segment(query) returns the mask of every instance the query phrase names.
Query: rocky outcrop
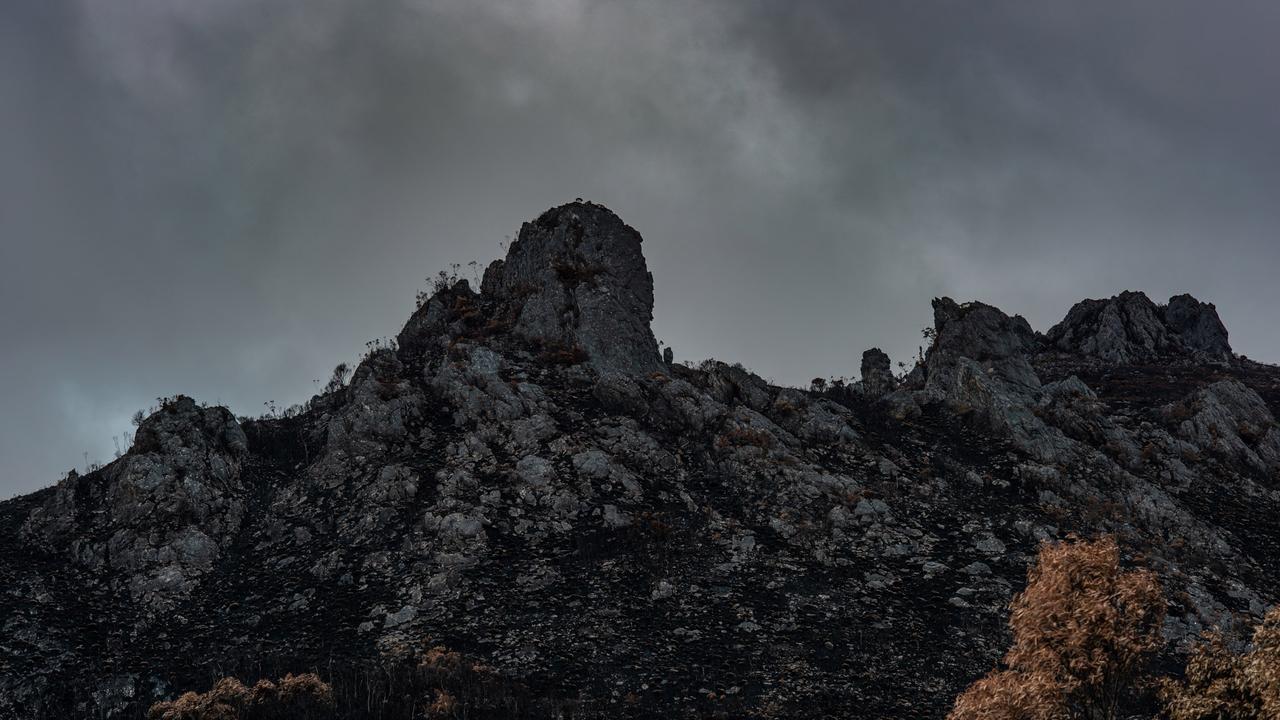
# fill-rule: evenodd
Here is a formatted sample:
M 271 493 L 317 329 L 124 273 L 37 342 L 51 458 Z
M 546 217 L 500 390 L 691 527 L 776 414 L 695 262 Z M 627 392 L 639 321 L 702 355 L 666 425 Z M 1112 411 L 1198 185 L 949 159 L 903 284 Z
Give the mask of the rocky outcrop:
M 1184 401 L 1169 406 L 1165 409 L 1166 417 L 1177 424 L 1177 436 L 1193 445 L 1197 453 L 1219 457 L 1233 464 L 1243 464 L 1265 474 L 1280 466 L 1280 430 L 1270 409 L 1257 392 L 1236 380 L 1217 381 L 1196 392 Z
M 933 300 L 935 338 L 925 357 L 925 388 L 943 397 L 954 384 L 959 360 L 964 358 L 976 363 L 983 373 L 991 374 L 1017 388 L 1036 389 L 1040 383 L 1027 358 L 1040 346 L 1038 337 L 1022 316 L 1008 316 L 997 308 L 978 302 L 959 304 L 947 297 Z
M 1187 294 L 1173 297 L 1167 306 L 1158 306 L 1142 292 L 1126 292 L 1106 300 L 1085 300 L 1072 307 L 1065 319 L 1047 332 L 1048 340 L 1060 350 L 1118 364 L 1148 362 L 1162 357 L 1196 355 L 1204 359 L 1228 360 L 1232 356 L 1225 329 L 1212 305 L 1199 302 Z
M 576 202 L 547 211 L 532 223 L 525 223 L 504 260 L 496 261 L 486 271 L 482 287 L 483 294 L 519 306 L 512 331 L 537 342 L 585 351 L 587 361 L 595 370 L 652 371 L 661 367 L 656 341 L 650 328 L 654 298 L 652 279 L 641 252 L 641 236 L 605 207 L 586 202 Z
M 892 372 L 890 357 L 878 348 L 871 348 L 863 353 L 860 367 L 861 385 L 861 391 L 869 399 L 877 399 L 882 397 L 895 389 L 897 381 Z
M 1085 300 L 1073 306 L 1064 320 L 1048 331 L 1047 338 L 1059 349 L 1114 363 L 1127 363 L 1154 358 L 1170 352 L 1174 347 L 1174 342 L 1158 307 L 1142 292 L 1127 292 L 1107 300 Z
M 1005 648 L 1007 608 L 1040 541 L 1113 532 L 1166 582 L 1171 602 L 1165 633 L 1175 644 L 1236 615 L 1259 614 L 1280 597 L 1280 490 L 1279 369 L 1232 359 L 1212 306 L 1176 297 L 1163 309 L 1135 294 L 1078 308 L 1048 338 L 991 305 L 934 300 L 934 341 L 923 361 L 900 383 L 878 349 L 863 355 L 861 382 L 780 388 L 739 364 L 709 361 L 695 367 L 661 361 L 648 326 L 653 292 L 635 232 L 600 206 L 573 202 L 525 226 L 507 259 L 490 267 L 479 293 L 465 282 L 442 282 L 419 306 L 392 347 L 377 346 L 360 362 L 348 385 L 315 397 L 301 413 L 237 423 L 228 412 L 179 397 L 145 420 L 129 453 L 107 467 L 0 505 L 0 717 L 140 717 L 148 702 L 209 685 L 211 667 L 252 682 L 262 672 L 320 671 L 344 698 L 367 692 L 381 656 L 429 639 L 451 644 L 539 697 L 509 705 L 522 717 L 943 717 L 957 691 L 991 668 Z
M 1221 321 L 1213 304 L 1200 302 L 1188 294 L 1173 296 L 1164 309 L 1164 319 L 1169 328 L 1180 338 L 1184 347 L 1207 358 L 1219 360 L 1230 360 L 1233 355 L 1228 339 L 1227 330 Z
M 125 457 L 92 476 L 71 475 L 59 484 L 50 498 L 28 518 L 23 527 L 24 535 L 43 547 L 65 554 L 69 560 L 92 571 L 114 573 L 126 584 L 132 598 L 155 610 L 164 609 L 191 590 L 235 538 L 245 511 L 244 487 L 240 481 L 240 469 L 248 451 L 245 435 L 231 413 L 222 407 L 202 407 L 189 397 L 178 396 L 143 421 L 136 431 L 134 445 Z
M 1039 456 L 1058 451 L 1056 437 L 1045 439 L 1046 427 L 1031 411 L 1041 384 L 1030 362 L 1031 354 L 1041 346 L 1038 337 L 1021 316 L 1010 317 L 998 309 L 979 302 L 960 304 L 945 297 L 933 300 L 934 317 L 933 342 L 922 361 L 907 377 L 902 390 L 888 396 L 888 404 L 899 418 L 919 414 L 919 406 L 942 402 L 955 412 L 971 413 L 987 427 L 1015 439 L 1025 448 L 1033 448 Z

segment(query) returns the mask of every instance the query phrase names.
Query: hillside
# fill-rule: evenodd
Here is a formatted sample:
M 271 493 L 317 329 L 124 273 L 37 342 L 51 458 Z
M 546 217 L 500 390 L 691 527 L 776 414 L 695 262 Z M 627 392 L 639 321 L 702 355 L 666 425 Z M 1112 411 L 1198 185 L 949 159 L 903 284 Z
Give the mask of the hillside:
M 525 224 L 506 258 L 488 267 L 478 292 L 463 281 L 441 287 L 419 306 L 393 344 L 365 356 L 346 386 L 315 397 L 301 413 L 240 422 L 228 410 L 174 397 L 141 423 L 129 453 L 102 469 L 0 504 L 0 717 L 142 717 L 150 704 L 232 673 L 246 680 L 312 670 L 352 691 L 375 682 L 377 659 L 426 640 L 475 658 L 510 683 L 501 702 L 475 710 L 482 717 L 778 717 L 940 718 L 959 691 L 993 666 L 1007 644 L 1006 608 L 1041 540 L 1107 532 L 1118 536 L 1127 561 L 1157 570 L 1171 600 L 1165 633 L 1174 648 L 1206 627 L 1255 621 L 1280 594 L 1280 369 L 1235 356 L 1214 307 L 1183 294 L 1160 306 L 1139 292 L 1080 302 L 1045 334 L 987 304 L 934 300 L 934 339 L 923 361 L 901 379 L 878 350 L 863 355 L 860 381 L 797 389 L 772 386 L 739 365 L 710 361 L 694 369 L 663 360 L 649 328 L 654 293 L 637 232 L 602 206 L 576 201 Z

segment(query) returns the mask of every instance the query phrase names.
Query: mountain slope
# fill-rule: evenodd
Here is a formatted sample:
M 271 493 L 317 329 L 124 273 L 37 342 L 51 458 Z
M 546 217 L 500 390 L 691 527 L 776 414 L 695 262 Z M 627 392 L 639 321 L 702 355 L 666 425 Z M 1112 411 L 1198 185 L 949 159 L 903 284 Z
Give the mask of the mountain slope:
M 150 703 L 232 673 L 247 680 L 307 669 L 357 685 L 375 659 L 427 637 L 479 659 L 525 689 L 518 712 L 532 716 L 941 717 L 958 691 L 993 665 L 1006 643 L 1004 611 L 1040 541 L 1078 533 L 1114 532 L 1128 555 L 1159 571 L 1172 600 L 1165 633 L 1175 644 L 1206 626 L 1261 613 L 1279 593 L 1280 370 L 1233 356 L 1214 308 L 1183 295 L 1160 307 L 1138 292 L 1081 303 L 1044 336 L 990 305 L 934 300 L 936 339 L 920 366 L 898 381 L 881 352 L 867 352 L 862 382 L 810 391 L 773 387 L 741 367 L 711 361 L 695 369 L 663 362 L 648 326 L 654 297 L 638 234 L 602 206 L 579 202 L 553 209 L 523 227 L 507 258 L 490 266 L 478 294 L 464 282 L 438 289 L 410 318 L 393 347 L 371 351 L 345 388 L 314 398 L 300 415 L 239 423 L 226 411 L 176 397 L 144 421 L 128 454 L 105 468 L 1 505 L 0 715 L 19 717 L 139 717 Z

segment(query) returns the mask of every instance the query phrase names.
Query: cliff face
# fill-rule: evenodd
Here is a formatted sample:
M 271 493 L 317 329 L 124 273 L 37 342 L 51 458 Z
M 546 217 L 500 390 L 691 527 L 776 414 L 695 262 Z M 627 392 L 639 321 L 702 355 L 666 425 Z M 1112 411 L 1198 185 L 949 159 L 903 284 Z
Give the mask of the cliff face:
M 1233 357 L 1214 308 L 1182 295 L 1159 307 L 1139 293 L 1082 303 L 1045 336 L 991 306 L 935 300 L 936 341 L 921 365 L 899 382 L 878 350 L 862 358 L 863 383 L 815 392 L 775 387 L 740 367 L 711 361 L 696 369 L 663 363 L 649 328 L 653 289 L 636 232 L 601 206 L 578 202 L 551 210 L 523 228 L 508 257 L 488 268 L 479 294 L 463 282 L 437 292 L 411 316 L 395 347 L 370 353 L 344 389 L 314 399 L 302 415 L 238 424 L 229 412 L 177 397 L 145 421 L 129 454 L 101 470 L 0 505 L 0 717 L 137 717 L 150 703 L 233 672 L 248 680 L 289 670 L 338 676 L 404 644 L 428 638 L 467 653 L 530 689 L 530 715 L 941 717 L 957 692 L 992 666 L 1006 645 L 1005 608 L 1039 542 L 1069 534 L 1115 533 L 1126 551 L 1160 573 L 1172 600 L 1165 630 L 1172 646 L 1209 625 L 1260 613 L 1280 595 L 1280 428 L 1280 370 Z

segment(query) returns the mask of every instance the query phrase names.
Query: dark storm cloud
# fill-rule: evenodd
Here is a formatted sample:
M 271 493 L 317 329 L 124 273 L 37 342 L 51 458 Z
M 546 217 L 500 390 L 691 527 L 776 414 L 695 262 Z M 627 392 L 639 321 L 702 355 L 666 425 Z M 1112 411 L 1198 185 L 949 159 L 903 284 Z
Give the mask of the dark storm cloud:
M 904 361 L 914 354 L 934 294 L 990 301 L 1047 329 L 1076 299 L 1144 288 L 1158 300 L 1184 290 L 1218 303 L 1238 351 L 1275 362 L 1280 344 L 1268 321 L 1280 295 L 1275 285 L 1280 109 L 1275 38 L 1280 14 L 1274 3 L 1106 2 L 883 3 L 659 0 L 644 2 L 420 0 L 140 0 L 124 3 L 85 1 L 0 4 L 0 393 L 0 490 L 33 490 L 84 459 L 107 460 L 132 411 L 178 391 L 255 415 L 264 401 L 299 402 L 336 362 L 357 356 L 366 340 L 396 333 L 425 277 L 453 262 L 489 261 L 523 220 L 578 195 L 604 202 L 642 232 L 658 288 L 655 330 L 682 357 L 735 359 L 783 383 L 855 373 L 861 350 L 879 344 Z

